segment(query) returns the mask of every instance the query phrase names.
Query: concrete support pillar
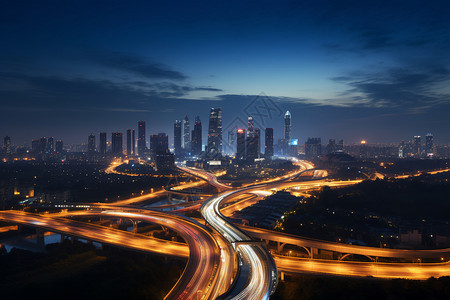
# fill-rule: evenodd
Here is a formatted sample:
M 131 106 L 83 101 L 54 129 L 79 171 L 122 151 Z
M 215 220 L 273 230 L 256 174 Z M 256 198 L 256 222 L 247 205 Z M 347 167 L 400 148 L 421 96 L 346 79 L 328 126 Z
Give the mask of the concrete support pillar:
M 318 248 L 310 248 L 311 258 L 318 258 L 319 254 Z
M 61 243 L 63 243 L 65 238 L 64 234 L 59 235 L 61 236 L 60 244 Z
M 132 219 L 133 227 L 133 233 L 137 233 L 138 232 L 137 221 L 133 220 Z
M 278 252 L 282 252 L 284 247 L 285 243 L 277 242 L 277 250 Z
M 280 280 L 283 281 L 285 280 L 284 275 L 285 275 L 284 272 L 280 272 Z
M 36 229 L 36 241 L 38 245 L 43 245 L 45 244 L 44 235 L 45 232 L 41 229 Z

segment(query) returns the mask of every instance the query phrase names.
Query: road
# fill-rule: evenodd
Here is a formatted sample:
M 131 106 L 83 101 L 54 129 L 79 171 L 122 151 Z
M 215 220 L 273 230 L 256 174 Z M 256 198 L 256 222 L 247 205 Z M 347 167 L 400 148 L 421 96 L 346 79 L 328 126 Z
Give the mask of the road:
M 151 212 L 147 214 L 109 210 L 100 212 L 86 211 L 78 211 L 71 213 L 60 214 L 64 216 L 91 216 L 107 218 L 122 218 L 148 222 L 163 225 L 179 233 L 185 240 L 189 248 L 182 244 L 154 239 L 141 235 L 66 219 L 49 216 L 38 215 L 17 211 L 0 211 L 0 219 L 6 221 L 35 227 L 50 231 L 78 237 L 102 243 L 111 244 L 115 246 L 147 252 L 151 252 L 178 257 L 188 257 L 188 262 L 182 276 L 166 297 L 166 299 L 196 299 L 200 290 L 203 299 L 215 299 L 227 289 L 231 282 L 230 275 L 233 270 L 229 270 L 229 265 L 220 263 L 226 260 L 215 238 L 202 226 L 180 216 L 173 216 L 159 212 Z M 227 275 L 220 279 L 219 274 Z

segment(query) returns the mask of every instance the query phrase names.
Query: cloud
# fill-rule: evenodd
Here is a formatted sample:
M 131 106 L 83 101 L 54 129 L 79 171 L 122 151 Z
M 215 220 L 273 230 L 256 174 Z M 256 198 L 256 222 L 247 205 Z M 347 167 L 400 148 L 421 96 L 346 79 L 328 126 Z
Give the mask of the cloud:
M 122 52 L 109 52 L 106 51 L 102 52 L 94 52 L 89 58 L 94 60 L 97 63 L 107 67 L 132 73 L 142 76 L 148 79 L 159 79 L 182 80 L 187 79 L 187 76 L 181 72 L 173 70 L 167 65 L 160 63 L 151 61 L 143 57 L 140 57 L 136 55 L 132 55 Z

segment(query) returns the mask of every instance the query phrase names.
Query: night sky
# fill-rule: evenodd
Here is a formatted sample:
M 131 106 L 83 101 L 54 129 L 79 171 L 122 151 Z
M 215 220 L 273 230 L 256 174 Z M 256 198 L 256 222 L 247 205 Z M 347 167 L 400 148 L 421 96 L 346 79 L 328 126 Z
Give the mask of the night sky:
M 434 134 L 436 143 L 450 143 L 450 1 L 244 1 L 81 1 L 29 1 L 11 0 L 0 3 L 0 100 L 1 104 L 0 135 L 10 135 L 14 144 L 30 143 L 32 138 L 50 135 L 67 143 L 86 143 L 88 134 L 103 131 L 120 131 L 137 127 L 137 121 L 146 120 L 148 133 L 167 132 L 172 140 L 174 121 L 188 115 L 192 125 L 195 116 L 200 115 L 206 137 L 209 107 L 223 107 L 223 128 L 245 119 L 247 112 L 256 107 L 262 98 L 272 109 L 265 111 L 259 125 L 275 128 L 275 139 L 282 137 L 283 120 L 280 112 L 291 110 L 293 127 L 292 134 L 303 143 L 307 137 L 319 136 L 326 142 L 329 138 L 344 139 L 348 144 L 365 138 L 370 143 L 387 143 L 410 139 L 414 135 Z

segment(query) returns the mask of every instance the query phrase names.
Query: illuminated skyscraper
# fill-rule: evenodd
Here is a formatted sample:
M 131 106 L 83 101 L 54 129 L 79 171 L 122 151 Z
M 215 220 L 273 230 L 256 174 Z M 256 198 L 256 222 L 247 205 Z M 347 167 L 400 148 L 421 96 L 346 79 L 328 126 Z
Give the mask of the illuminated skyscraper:
M 252 133 L 249 135 L 247 132 L 246 149 L 246 159 L 251 160 L 253 160 L 259 158 L 260 150 L 260 132 L 259 128 L 254 128 Z
M 413 147 L 413 155 L 417 157 L 420 157 L 422 152 L 421 137 L 422 136 L 414 136 Z
M 182 143 L 182 136 L 181 121 L 177 120 L 176 120 L 174 124 L 174 145 L 175 155 L 176 157 L 180 157 L 183 156 Z
M 95 137 L 96 136 L 91 133 L 88 137 L 88 152 L 90 153 L 94 153 L 96 149 Z
M 191 150 L 193 155 L 201 155 L 202 151 L 202 124 L 198 115 L 195 119 L 194 128 L 192 132 L 192 137 Z
M 135 143 L 136 145 L 135 133 L 135 129 L 132 129 L 132 155 L 136 155 L 135 146 L 136 146 Z
M 266 128 L 265 131 L 265 152 L 264 154 L 266 159 L 270 159 L 274 154 L 274 145 L 273 128 Z
M 168 136 L 164 133 L 159 133 L 156 135 L 151 135 L 150 138 L 150 152 L 152 156 L 157 154 L 160 153 L 165 153 L 169 152 L 168 143 Z
M 183 122 L 183 148 L 184 148 L 186 152 L 190 152 L 191 148 L 191 136 L 189 120 L 187 115 L 185 115 Z
M 427 157 L 433 157 L 434 152 L 433 149 L 433 135 L 430 133 L 428 133 L 425 138 L 425 149 Z
M 237 145 L 236 158 L 240 159 L 244 159 L 246 157 L 246 153 L 245 149 L 246 145 L 246 140 L 245 129 L 237 129 L 236 132 Z
M 100 136 L 99 148 L 100 154 L 105 155 L 107 151 L 107 137 L 106 132 L 100 132 L 99 136 Z
M 209 123 L 208 134 L 207 155 L 210 157 L 221 156 L 222 150 L 222 108 L 211 108 L 210 112 Z
M 54 151 L 54 141 L 53 137 L 49 137 L 47 141 L 47 152 L 49 153 L 53 153 Z
M 127 129 L 127 145 L 126 150 L 127 148 L 127 154 L 128 156 L 132 155 L 132 138 L 131 129 Z
M 286 111 L 284 118 L 284 137 L 285 141 L 289 144 L 291 139 L 291 113 L 288 111 Z
M 111 146 L 111 150 L 112 154 L 120 156 L 123 154 L 123 134 L 119 132 L 114 132 L 116 133 L 112 133 Z
M 138 138 L 137 142 L 138 148 L 138 154 L 140 155 L 144 155 L 147 149 L 146 144 L 146 125 L 145 121 L 139 121 L 138 124 Z

